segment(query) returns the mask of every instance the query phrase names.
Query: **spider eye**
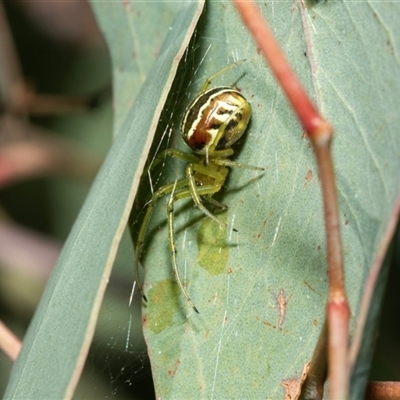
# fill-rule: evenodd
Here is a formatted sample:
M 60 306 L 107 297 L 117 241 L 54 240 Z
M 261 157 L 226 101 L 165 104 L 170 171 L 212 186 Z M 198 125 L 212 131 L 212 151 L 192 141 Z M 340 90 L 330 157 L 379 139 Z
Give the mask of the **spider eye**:
M 221 150 L 229 148 L 237 141 L 238 141 L 245 131 L 251 116 L 251 106 L 243 96 L 237 91 L 229 87 L 216 87 L 201 93 L 196 97 L 188 107 L 184 116 L 181 127 L 181 132 L 185 141 L 191 149 L 200 154 L 205 154 L 210 150 Z

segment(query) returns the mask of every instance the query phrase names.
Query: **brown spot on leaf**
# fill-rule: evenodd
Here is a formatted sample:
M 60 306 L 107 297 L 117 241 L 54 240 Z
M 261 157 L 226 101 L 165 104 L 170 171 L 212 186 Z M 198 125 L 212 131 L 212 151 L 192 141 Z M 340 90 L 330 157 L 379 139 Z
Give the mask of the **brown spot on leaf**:
M 279 295 L 277 296 L 277 300 L 279 315 L 278 328 L 281 329 L 283 325 L 285 317 L 287 306 L 289 301 L 286 297 L 285 293 L 283 289 L 281 289 Z
M 303 281 L 303 282 L 310 290 L 319 295 L 322 295 L 312 287 L 307 281 Z
M 285 393 L 284 399 L 287 400 L 298 400 L 301 393 L 301 389 L 304 382 L 307 377 L 308 372 L 309 368 L 309 363 L 306 363 L 303 368 L 303 369 L 302 373 L 300 377 L 296 377 L 284 380 L 281 383 L 284 389 Z
M 169 376 L 173 377 L 175 375 L 178 368 L 181 362 L 179 358 L 176 362 L 174 367 L 172 368 L 167 369 L 167 372 Z
M 263 324 L 274 329 L 277 329 L 277 327 L 271 323 L 267 321 L 263 321 Z
M 306 175 L 305 180 L 304 187 L 307 188 L 309 183 L 310 183 L 313 177 L 313 174 L 311 170 L 308 170 Z
M 254 236 L 257 240 L 258 239 L 260 238 L 262 234 L 265 229 L 267 223 L 270 216 L 274 214 L 273 213 L 269 213 L 268 217 L 265 219 L 264 220 L 261 227 L 260 231 Z

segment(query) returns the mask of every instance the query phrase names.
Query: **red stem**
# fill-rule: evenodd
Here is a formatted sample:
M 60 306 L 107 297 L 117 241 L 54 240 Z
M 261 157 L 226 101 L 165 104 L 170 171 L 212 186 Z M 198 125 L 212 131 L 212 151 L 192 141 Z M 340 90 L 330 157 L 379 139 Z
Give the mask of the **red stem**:
M 332 399 L 347 398 L 349 373 L 347 363 L 348 341 L 348 322 L 350 314 L 344 282 L 344 272 L 338 208 L 334 170 L 330 147 L 333 134 L 333 130 L 331 126 L 318 112 L 290 67 L 279 45 L 273 36 L 257 5 L 252 1 L 233 0 L 245 24 L 253 36 L 260 50 L 263 54 L 277 80 L 284 91 L 293 109 L 312 142 L 316 155 L 321 182 L 323 198 L 327 247 L 329 294 L 327 310 L 328 331 L 328 368 L 330 376 L 330 395 Z
M 276 78 L 291 104 L 301 124 L 312 140 L 321 133 L 332 132 L 332 128 L 320 115 L 316 109 L 294 73 L 290 67 L 279 45 L 262 16 L 257 5 L 251 1 L 244 2 L 239 0 L 233 0 L 245 24 L 253 36 Z

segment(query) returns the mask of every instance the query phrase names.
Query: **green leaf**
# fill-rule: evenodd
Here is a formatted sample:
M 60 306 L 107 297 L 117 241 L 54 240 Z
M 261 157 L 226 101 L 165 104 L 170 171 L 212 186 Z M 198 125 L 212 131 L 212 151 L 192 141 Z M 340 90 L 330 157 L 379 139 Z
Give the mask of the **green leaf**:
M 119 132 L 95 181 L 59 259 L 24 341 L 24 345 L 13 370 L 5 398 L 70 398 L 79 378 L 93 334 L 100 306 L 118 246 L 131 209 L 133 200 L 145 160 L 142 155 L 151 144 L 152 137 L 179 61 L 186 47 L 201 9 L 199 2 L 186 2 L 179 9 L 176 19 L 159 52 L 158 58 L 139 94 L 140 101 L 127 112 L 123 122 L 117 123 Z M 108 23 L 114 27 L 125 25 L 129 15 L 126 9 L 114 19 L 110 19 Z M 105 13 L 117 4 L 103 4 Z M 114 31 L 115 38 L 122 33 Z
M 204 22 L 198 29 L 199 43 L 192 48 L 204 54 L 211 45 L 197 74 L 191 99 L 205 79 L 236 59 L 248 60 L 218 78 L 212 85 L 230 85 L 235 82 L 253 106 L 253 117 L 244 142 L 235 159 L 243 163 L 265 167 L 266 173 L 234 168 L 218 199 L 229 206 L 228 212 L 220 217 L 228 221 L 229 228 L 221 231 L 185 201 L 178 202 L 176 209 L 176 235 L 180 273 L 187 284 L 187 291 L 201 314 L 196 315 L 177 288 L 171 267 L 167 236 L 165 199 L 161 200 L 149 231 L 147 248 L 142 261 L 146 270 L 145 291 L 149 301 L 144 310 L 144 328 L 150 354 L 157 396 L 165 398 L 284 398 L 283 381 L 300 375 L 306 362 L 310 359 L 324 320 L 327 288 L 325 240 L 320 184 L 313 151 L 279 88 L 230 4 L 211 1 L 208 5 Z M 333 151 L 336 168 L 346 272 L 346 281 L 352 313 L 351 325 L 353 330 L 365 281 L 399 190 L 400 138 L 398 133 L 400 88 L 399 76 L 398 4 L 373 2 L 324 2 L 305 10 L 300 3 L 258 3 L 296 72 L 316 103 L 335 128 Z M 184 175 L 184 164 L 174 160 L 164 169 L 162 183 L 171 182 Z M 179 133 L 175 129 L 171 142 L 179 146 Z M 354 381 L 353 385 L 363 386 L 366 382 Z M 368 325 L 366 330 L 372 333 L 374 328 Z

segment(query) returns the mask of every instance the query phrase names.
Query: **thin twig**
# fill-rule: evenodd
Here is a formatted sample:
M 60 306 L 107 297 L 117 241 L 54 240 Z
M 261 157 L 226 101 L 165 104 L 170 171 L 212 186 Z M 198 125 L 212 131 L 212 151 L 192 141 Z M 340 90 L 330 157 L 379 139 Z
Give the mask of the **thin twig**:
M 0 120 L 0 133 L 3 140 L 0 150 L 0 188 L 14 183 L 20 180 L 38 176 L 62 175 L 85 181 L 92 181 L 101 164 L 100 158 L 95 154 L 81 148 L 72 142 L 55 136 L 45 130 L 26 122 L 11 115 L 5 115 Z M 25 139 L 29 136 L 29 140 Z
M 6 355 L 9 359 L 15 362 L 22 346 L 21 342 L 7 327 L 1 320 L 0 323 L 0 348 Z

